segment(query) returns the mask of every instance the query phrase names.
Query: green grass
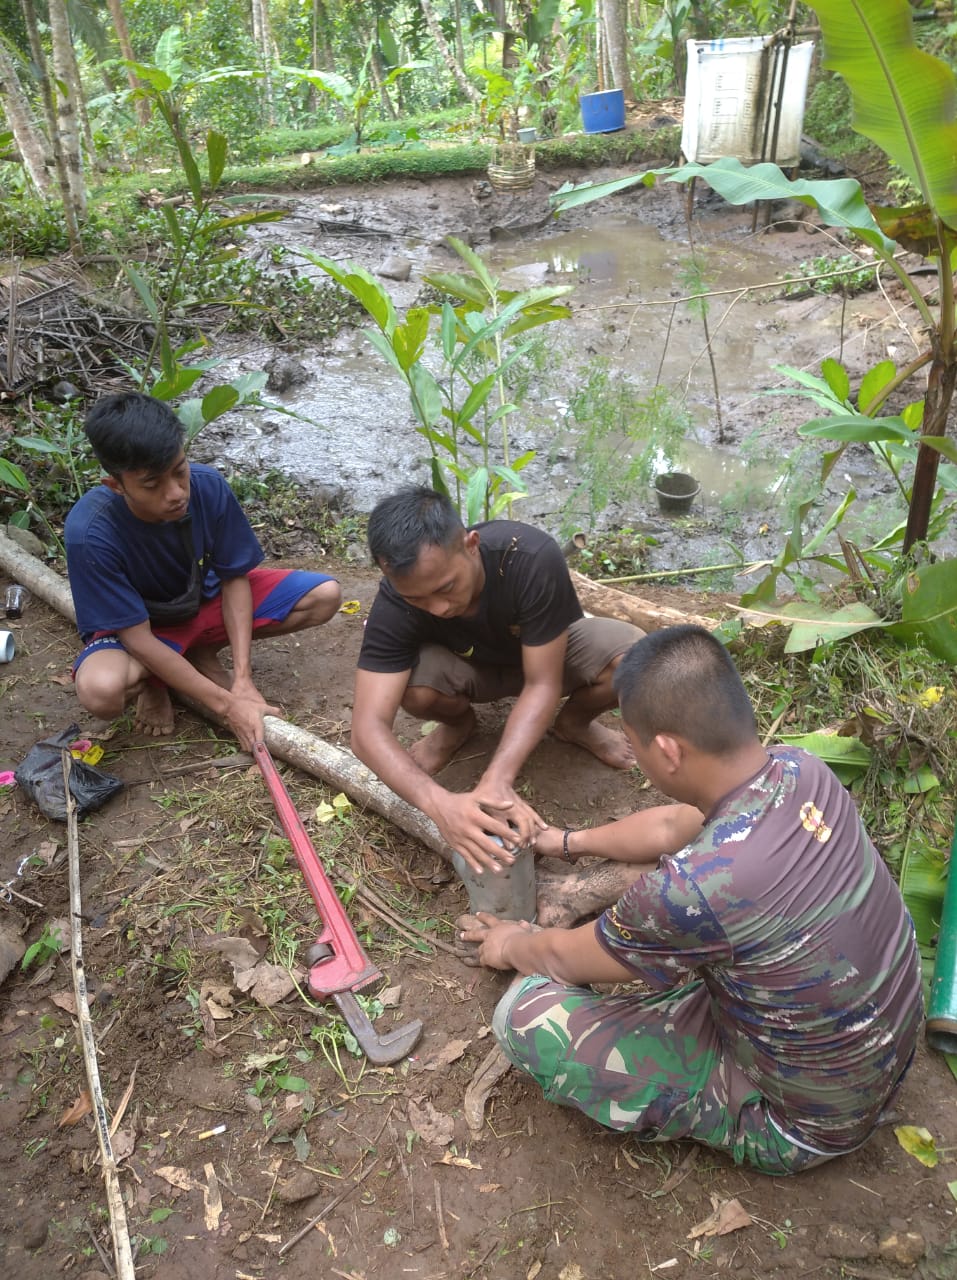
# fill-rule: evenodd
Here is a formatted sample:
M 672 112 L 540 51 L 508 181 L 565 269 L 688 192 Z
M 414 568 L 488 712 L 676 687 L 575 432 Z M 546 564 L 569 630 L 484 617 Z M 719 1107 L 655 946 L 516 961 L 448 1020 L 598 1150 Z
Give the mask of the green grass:
M 484 141 L 459 141 L 459 132 L 416 145 L 384 144 L 371 134 L 368 146 L 356 153 L 329 157 L 323 149 L 348 137 L 348 128 L 326 128 L 273 136 L 277 146 L 268 159 L 228 165 L 221 189 L 224 194 L 256 190 L 308 190 L 355 183 L 371 183 L 392 178 L 483 174 L 488 165 L 493 143 Z M 605 164 L 650 166 L 677 161 L 681 131 L 673 125 L 648 133 L 626 130 L 614 134 L 565 136 L 536 143 L 536 165 L 540 171 Z M 169 171 L 112 175 L 90 193 L 94 202 L 123 205 L 149 188 L 168 196 L 186 190 L 181 169 L 172 162 Z M 248 145 L 243 148 L 244 155 L 268 150 Z M 301 160 L 307 152 L 312 157 L 307 165 Z M 290 149 L 280 153 L 278 143 Z

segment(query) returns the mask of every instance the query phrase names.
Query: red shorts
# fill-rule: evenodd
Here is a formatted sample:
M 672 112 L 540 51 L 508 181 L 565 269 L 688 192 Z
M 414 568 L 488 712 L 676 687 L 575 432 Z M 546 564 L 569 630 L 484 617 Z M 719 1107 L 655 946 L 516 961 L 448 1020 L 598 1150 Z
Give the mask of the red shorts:
M 333 580 L 330 575 L 299 570 L 273 569 L 252 569 L 247 576 L 252 593 L 253 611 L 252 634 L 267 626 L 284 620 L 302 597 L 324 582 Z M 195 646 L 222 646 L 228 643 L 223 617 L 221 595 L 202 603 L 196 616 L 183 623 L 158 625 L 153 628 L 154 635 L 181 655 Z M 74 677 L 81 663 L 93 653 L 108 649 L 124 649 L 115 631 L 97 632 L 81 651 L 73 665 Z

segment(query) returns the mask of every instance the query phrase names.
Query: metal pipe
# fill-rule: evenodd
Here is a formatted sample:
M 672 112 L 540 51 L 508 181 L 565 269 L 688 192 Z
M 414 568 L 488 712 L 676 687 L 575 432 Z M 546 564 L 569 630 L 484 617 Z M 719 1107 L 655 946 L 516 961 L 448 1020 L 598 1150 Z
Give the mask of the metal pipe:
M 926 1025 L 926 1037 L 929 1044 L 942 1053 L 957 1054 L 957 869 L 957 830 L 955 830 L 950 856 L 948 879 L 944 897 Z

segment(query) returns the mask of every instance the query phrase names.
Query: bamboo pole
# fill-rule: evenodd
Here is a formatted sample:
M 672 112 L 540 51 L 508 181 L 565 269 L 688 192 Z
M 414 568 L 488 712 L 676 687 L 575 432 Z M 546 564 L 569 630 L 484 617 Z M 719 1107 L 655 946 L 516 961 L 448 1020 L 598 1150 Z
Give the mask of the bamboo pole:
M 135 1280 L 135 1271 L 127 1221 L 98 1069 L 96 1045 L 90 1013 L 82 951 L 81 906 L 78 827 L 75 800 L 70 790 L 72 759 L 69 751 L 64 750 L 61 754 L 67 813 L 67 834 L 70 900 L 71 956 L 77 1017 L 88 1085 L 94 1113 L 111 1224 L 117 1280 Z

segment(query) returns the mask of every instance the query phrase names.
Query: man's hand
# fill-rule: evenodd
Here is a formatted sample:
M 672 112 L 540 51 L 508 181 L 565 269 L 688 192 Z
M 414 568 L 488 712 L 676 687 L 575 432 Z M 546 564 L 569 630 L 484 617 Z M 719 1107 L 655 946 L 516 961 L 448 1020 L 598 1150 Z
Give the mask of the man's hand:
M 238 695 L 234 691 L 230 693 L 224 717 L 244 750 L 250 750 L 254 742 L 264 740 L 264 732 L 263 715 L 281 716 L 281 710 L 266 703 L 257 690 L 253 687 L 251 696 L 242 693 Z
M 523 975 L 542 974 L 557 982 L 578 986 L 602 982 L 631 982 L 636 973 L 607 953 L 598 940 L 594 921 L 571 929 L 543 928 L 525 921 L 504 921 L 489 913 L 478 912 L 474 918 L 461 919 L 459 942 L 477 944 L 479 962 L 495 969 L 514 970 Z
M 502 819 L 509 825 L 509 831 L 503 838 L 507 848 L 512 849 L 526 847 L 533 844 L 539 833 L 548 826 L 544 821 L 515 791 L 511 785 L 498 782 L 486 776 L 482 778 L 471 793 L 472 797 L 486 812 Z
M 563 829 L 549 825 L 536 834 L 533 844 L 534 850 L 537 856 L 552 858 L 563 859 Z
M 514 854 L 505 846 L 506 842 L 514 843 L 515 834 L 505 821 L 485 811 L 471 792 L 461 793 L 444 792 L 438 804 L 428 809 L 446 843 L 463 857 L 472 870 L 480 874 L 485 871 L 497 873 L 514 860 Z M 500 847 L 491 836 L 497 836 L 504 842 Z
M 444 792 L 439 804 L 430 807 L 429 812 L 447 843 L 462 856 L 472 869 L 480 874 L 484 871 L 497 872 L 514 861 L 514 851 L 531 842 L 523 831 L 536 831 L 546 824 L 514 792 L 512 801 L 497 791 L 493 796 L 483 793 L 481 785 L 473 791 L 460 794 Z M 497 836 L 502 840 L 503 848 L 493 841 L 491 836 Z M 510 825 L 514 821 L 518 831 Z
M 518 935 L 525 936 L 539 931 L 540 927 L 525 921 L 503 921 L 490 913 L 480 912 L 474 918 L 479 923 L 462 930 L 459 936 L 463 942 L 475 943 L 479 945 L 479 959 L 485 966 L 503 970 L 510 970 L 516 967 L 505 959 L 504 951 L 510 939 Z
M 267 702 L 253 682 L 251 676 L 241 676 L 234 674 L 229 689 L 231 695 L 237 698 L 260 703 L 265 706 Z

